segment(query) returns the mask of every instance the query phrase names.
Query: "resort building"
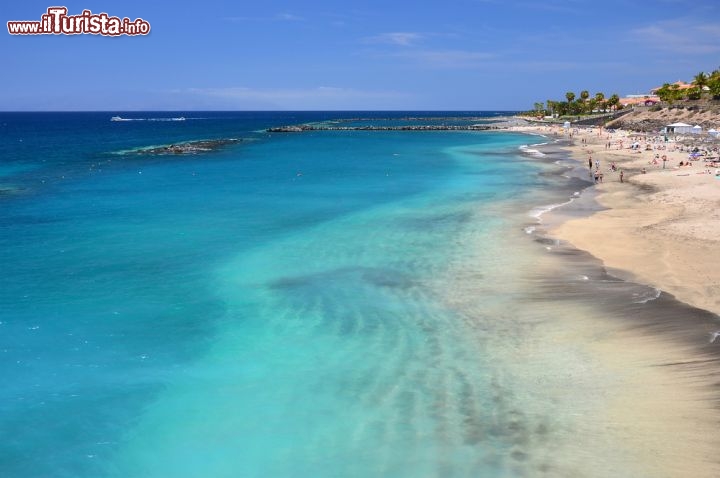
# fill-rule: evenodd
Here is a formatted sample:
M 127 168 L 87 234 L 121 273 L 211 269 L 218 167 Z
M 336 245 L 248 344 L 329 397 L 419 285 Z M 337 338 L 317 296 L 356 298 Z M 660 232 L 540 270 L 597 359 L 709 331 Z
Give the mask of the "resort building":
M 660 103 L 661 102 L 660 98 L 654 95 L 629 95 L 620 99 L 620 103 L 625 107 L 632 106 L 652 106 Z
M 692 84 L 684 82 L 679 80 L 671 84 L 672 85 L 677 85 L 678 89 L 682 90 L 689 89 L 694 87 Z M 657 91 L 661 89 L 663 87 L 661 86 L 654 88 L 650 90 L 650 95 L 655 95 Z

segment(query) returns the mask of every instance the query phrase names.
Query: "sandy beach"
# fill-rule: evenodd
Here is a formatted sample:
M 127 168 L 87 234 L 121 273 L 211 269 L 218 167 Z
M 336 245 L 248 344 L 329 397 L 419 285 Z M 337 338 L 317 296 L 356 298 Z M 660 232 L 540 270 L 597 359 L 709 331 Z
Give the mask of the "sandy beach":
M 661 136 L 639 135 L 620 130 L 610 132 L 595 128 L 572 129 L 569 133 L 557 126 L 530 126 L 511 129 L 548 135 L 549 137 L 570 139 L 573 143 L 568 147 L 572 157 L 587 167 L 590 159 L 593 165 L 587 172 L 598 170 L 602 175 L 602 181 L 595 184 L 599 204 L 605 208 L 589 217 L 567 221 L 550 231 L 553 236 L 566 241 L 598 258 L 619 277 L 651 285 L 674 296 L 679 300 L 720 315 L 720 270 L 717 257 L 720 244 L 720 177 L 715 174 L 720 168 L 720 160 L 714 164 L 700 156 L 686 164 L 690 156 L 689 147 L 675 142 L 665 143 Z
M 510 129 L 564 140 L 572 158 L 587 171 L 594 186 L 582 193 L 599 204 L 598 211 L 581 217 L 548 218 L 544 233 L 559 240 L 563 247 L 573 247 L 589 253 L 598 259 L 611 276 L 657 288 L 659 301 L 669 300 L 668 307 L 675 307 L 674 298 L 688 306 L 668 314 L 649 317 L 641 323 L 605 323 L 581 319 L 570 327 L 577 329 L 575 340 L 589 343 L 588 348 L 597 358 L 624 378 L 623 384 L 609 393 L 614 399 L 608 401 L 608 428 L 636 451 L 636 459 L 656 463 L 658 476 L 718 476 L 720 468 L 714 454 L 720 415 L 717 405 L 717 363 L 720 358 L 720 320 L 720 272 L 717 255 L 720 243 L 720 176 L 716 176 L 717 167 L 703 157 L 689 158 L 688 143 L 665 142 L 663 137 L 639 135 L 620 130 L 606 131 L 598 127 L 566 130 L 559 126 L 517 126 Z M 602 175 L 595 180 L 595 170 Z

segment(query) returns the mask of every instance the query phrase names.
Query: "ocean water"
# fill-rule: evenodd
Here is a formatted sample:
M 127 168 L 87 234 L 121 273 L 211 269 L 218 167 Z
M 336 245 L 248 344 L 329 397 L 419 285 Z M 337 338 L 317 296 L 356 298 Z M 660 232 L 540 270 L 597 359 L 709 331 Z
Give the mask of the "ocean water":
M 581 345 L 563 338 L 569 321 L 599 313 L 578 290 L 590 281 L 611 290 L 617 282 L 567 259 L 548 254 L 559 245 L 532 237 L 535 207 L 565 202 L 585 183 L 562 174 L 566 167 L 519 148 L 544 139 L 502 132 L 332 131 L 269 135 L 264 127 L 338 119 L 390 118 L 403 125 L 406 117 L 451 116 L 443 113 L 185 113 L 186 121 L 153 121 L 179 113 L 124 113 L 140 121 L 110 122 L 111 113 L 0 113 L 0 377 L 0 475 L 11 477 L 424 477 L 609 476 L 638 476 L 634 457 L 604 429 L 602 389 L 624 380 L 599 366 Z M 224 137 L 243 140 L 215 151 L 191 155 L 138 154 L 138 148 Z M 614 291 L 630 304 L 655 300 L 660 293 L 640 285 Z M 570 298 L 556 292 L 572 284 Z

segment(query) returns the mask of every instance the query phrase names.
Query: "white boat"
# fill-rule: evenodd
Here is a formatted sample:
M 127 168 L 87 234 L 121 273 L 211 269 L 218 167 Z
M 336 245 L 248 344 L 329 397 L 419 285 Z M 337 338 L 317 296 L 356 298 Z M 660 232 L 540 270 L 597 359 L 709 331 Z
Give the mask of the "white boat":
M 114 121 L 124 121 L 122 120 L 124 119 L 119 116 L 114 116 L 109 120 Z

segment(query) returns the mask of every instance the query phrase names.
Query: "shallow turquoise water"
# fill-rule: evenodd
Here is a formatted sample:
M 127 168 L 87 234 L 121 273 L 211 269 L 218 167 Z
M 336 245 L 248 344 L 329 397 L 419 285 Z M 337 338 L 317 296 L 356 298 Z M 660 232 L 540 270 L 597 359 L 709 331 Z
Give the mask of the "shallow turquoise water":
M 519 447 L 508 410 L 499 410 L 496 360 L 483 327 L 495 328 L 521 291 L 497 281 L 523 263 L 512 238 L 523 234 L 518 221 L 535 205 L 549 200 L 545 187 L 557 180 L 541 173 L 557 168 L 519 155 L 517 148 L 529 139 L 515 134 L 475 132 L 322 132 L 270 136 L 258 132 L 264 126 L 297 122 L 303 114 L 278 113 L 264 117 L 219 115 L 183 122 L 110 124 L 108 115 L 82 114 L 63 117 L 3 115 L 3 181 L 17 191 L 0 197 L 0 262 L 4 265 L 0 296 L 0 370 L 6 384 L 0 392 L 0 467 L 6 476 L 276 476 L 513 476 L 511 455 Z M 219 137 L 242 137 L 248 140 L 220 151 L 188 157 L 115 154 L 136 147 Z M 465 293 L 451 287 L 460 264 L 467 275 L 470 262 L 477 288 Z M 470 321 L 464 301 L 471 296 L 475 315 Z

